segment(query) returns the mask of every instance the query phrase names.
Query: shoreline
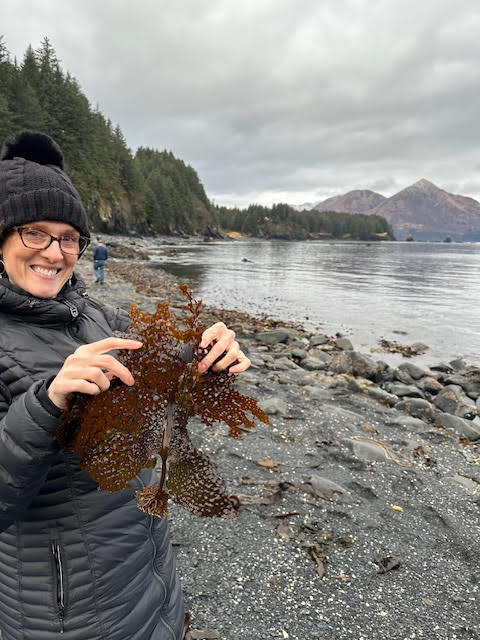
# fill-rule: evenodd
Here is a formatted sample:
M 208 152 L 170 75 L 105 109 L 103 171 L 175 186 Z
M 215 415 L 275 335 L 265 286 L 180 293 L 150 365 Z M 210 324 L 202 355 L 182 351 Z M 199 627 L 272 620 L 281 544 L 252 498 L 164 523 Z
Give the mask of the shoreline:
M 480 419 L 473 416 L 480 404 L 480 370 L 460 361 L 427 370 L 407 360 L 395 368 L 352 349 L 348 339 L 309 333 L 277 321 L 275 326 L 243 314 L 206 309 L 201 319 L 207 324 L 220 318 L 236 330 L 240 344 L 252 361 L 252 368 L 237 377 L 238 391 L 256 397 L 270 418 L 271 425 L 260 424 L 238 441 L 228 437 L 224 424 L 208 428 L 194 419 L 188 424 L 194 445 L 211 457 L 241 505 L 236 519 L 229 521 L 197 518 L 173 504 L 170 511 L 172 535 L 187 606 L 193 616 L 191 639 L 252 640 L 271 638 L 302 640 L 373 640 L 382 636 L 394 640 L 471 640 L 478 637 L 480 566 L 478 555 L 480 492 Z M 127 308 L 131 300 L 150 313 L 158 299 L 171 299 L 174 311 L 184 305 L 173 278 L 157 269 L 153 274 L 130 263 L 108 262 L 108 284 L 89 286 L 91 296 Z M 91 265 L 86 259 L 78 270 L 91 283 Z

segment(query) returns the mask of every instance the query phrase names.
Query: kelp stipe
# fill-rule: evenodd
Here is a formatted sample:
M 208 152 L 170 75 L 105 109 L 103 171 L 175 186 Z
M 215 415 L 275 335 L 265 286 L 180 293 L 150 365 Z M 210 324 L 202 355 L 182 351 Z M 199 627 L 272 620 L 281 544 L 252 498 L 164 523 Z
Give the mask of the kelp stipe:
M 210 460 L 193 446 L 187 428 L 188 419 L 197 414 L 207 426 L 221 420 L 229 426 L 229 436 L 238 437 L 254 424 L 249 414 L 268 424 L 268 418 L 253 398 L 242 395 L 233 388 L 235 376 L 227 372 L 198 374 L 197 364 L 204 354 L 198 347 L 204 328 L 199 322 L 201 301 L 195 301 L 187 287 L 179 285 L 187 300 L 187 318 L 179 319 L 166 302 L 159 303 L 153 315 L 141 311 L 133 304 L 131 308 L 131 323 L 128 336 L 143 341 L 142 349 L 122 352 L 117 356 L 133 374 L 135 385 L 131 388 L 115 379 L 107 391 L 97 396 L 74 394 L 57 435 L 60 445 L 79 454 L 81 467 L 99 484 L 100 489 L 114 491 L 124 489 L 142 468 L 156 466 L 158 454 L 161 459 L 161 475 L 159 483 L 137 492 L 139 507 L 151 515 L 167 515 L 169 498 L 197 515 L 231 517 L 235 514 L 233 502 L 228 496 L 225 483 Z

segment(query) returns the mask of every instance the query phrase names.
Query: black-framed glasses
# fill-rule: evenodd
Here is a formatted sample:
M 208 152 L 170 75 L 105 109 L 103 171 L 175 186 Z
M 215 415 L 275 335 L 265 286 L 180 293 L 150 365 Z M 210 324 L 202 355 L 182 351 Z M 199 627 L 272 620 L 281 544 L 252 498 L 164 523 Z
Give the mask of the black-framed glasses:
M 45 250 L 51 245 L 53 241 L 57 241 L 62 252 L 66 254 L 81 256 L 90 242 L 89 238 L 84 236 L 73 234 L 66 234 L 58 237 L 41 230 L 29 227 L 13 227 L 18 232 L 25 247 L 38 250 Z

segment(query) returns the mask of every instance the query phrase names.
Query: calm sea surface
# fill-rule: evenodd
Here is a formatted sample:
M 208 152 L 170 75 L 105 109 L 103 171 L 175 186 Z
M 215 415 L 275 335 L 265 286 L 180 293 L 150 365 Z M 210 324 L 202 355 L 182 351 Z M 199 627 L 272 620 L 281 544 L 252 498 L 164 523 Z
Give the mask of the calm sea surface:
M 264 315 L 301 322 L 309 328 L 317 328 L 328 333 L 340 331 L 350 337 L 356 349 L 368 351 L 377 347 L 379 339 L 383 337 L 405 344 L 422 341 L 430 347 L 425 356 L 416 360 L 432 364 L 462 356 L 480 365 L 480 244 L 406 243 L 287 242 L 250 240 L 205 242 L 190 240 L 156 248 L 153 258 L 160 266 L 191 286 L 196 296 L 213 305 L 244 310 L 256 315 Z

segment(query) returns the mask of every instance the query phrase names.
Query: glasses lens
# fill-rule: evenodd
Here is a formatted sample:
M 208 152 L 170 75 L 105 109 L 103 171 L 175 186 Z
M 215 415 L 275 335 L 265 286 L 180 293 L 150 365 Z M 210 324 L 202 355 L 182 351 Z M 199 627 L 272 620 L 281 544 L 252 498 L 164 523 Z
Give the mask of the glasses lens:
M 60 239 L 60 247 L 63 252 L 71 254 L 76 254 L 80 253 L 80 236 L 62 236 Z
M 34 229 L 21 229 L 21 236 L 24 243 L 27 247 L 36 249 L 45 247 L 49 244 L 50 240 L 50 235 L 42 231 Z

